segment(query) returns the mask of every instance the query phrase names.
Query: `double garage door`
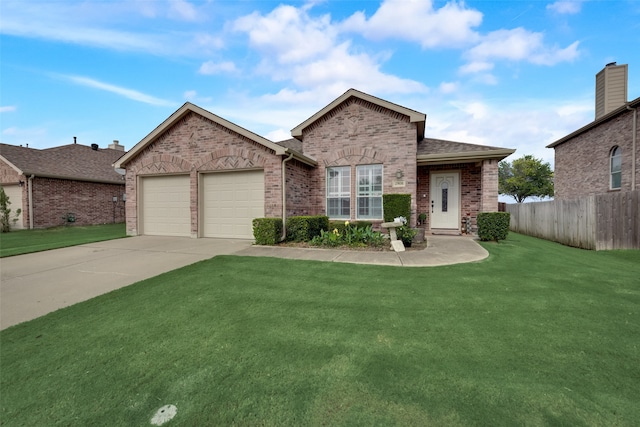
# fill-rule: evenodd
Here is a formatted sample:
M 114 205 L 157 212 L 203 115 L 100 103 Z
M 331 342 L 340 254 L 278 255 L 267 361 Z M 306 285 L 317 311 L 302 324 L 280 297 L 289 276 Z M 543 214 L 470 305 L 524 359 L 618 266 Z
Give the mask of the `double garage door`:
M 198 206 L 200 215 L 199 232 L 200 237 L 231 238 L 253 238 L 252 219 L 264 216 L 264 174 L 262 170 L 213 173 L 201 175 Z M 177 176 L 159 176 L 142 178 L 142 234 L 150 235 L 191 236 L 190 178 L 187 174 Z

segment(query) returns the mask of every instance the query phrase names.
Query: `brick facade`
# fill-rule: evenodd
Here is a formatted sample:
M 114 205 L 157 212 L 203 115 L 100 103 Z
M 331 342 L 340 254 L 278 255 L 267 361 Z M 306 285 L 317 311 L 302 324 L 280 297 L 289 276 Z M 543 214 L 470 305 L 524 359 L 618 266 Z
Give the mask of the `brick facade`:
M 280 217 L 282 210 L 281 183 L 281 166 L 280 157 L 264 146 L 198 114 L 190 112 L 175 123 L 147 147 L 126 166 L 127 205 L 126 210 L 127 235 L 138 235 L 138 206 L 137 201 L 138 177 L 167 174 L 189 174 L 191 181 L 190 191 L 191 227 L 191 237 L 198 237 L 199 232 L 198 203 L 199 173 L 229 170 L 256 169 L 264 169 L 265 195 L 265 217 Z
M 613 147 L 618 146 L 622 151 L 622 180 L 621 191 L 630 191 L 632 187 L 632 168 L 636 170 L 636 180 L 635 187 L 640 189 L 640 142 L 636 146 L 636 164 L 632 165 L 633 117 L 634 112 L 627 110 L 613 118 L 598 125 L 554 147 L 555 151 L 554 197 L 558 199 L 567 199 L 619 190 L 610 190 L 610 154 Z
M 351 166 L 351 200 L 356 201 L 356 165 L 383 164 L 383 194 L 397 193 L 416 194 L 417 176 L 416 160 L 417 142 L 417 133 L 416 124 L 409 122 L 408 117 L 358 98 L 353 97 L 342 103 L 303 131 L 303 143 L 304 153 L 320 161 L 318 166 L 311 171 L 310 188 L 311 192 L 310 203 L 310 211 L 314 214 L 326 214 L 325 190 L 326 182 L 326 168 L 336 166 Z M 393 186 L 397 171 L 402 171 L 404 186 L 398 187 Z M 356 220 L 356 203 L 351 202 L 351 219 Z M 412 200 L 412 219 L 416 217 L 416 201 L 414 196 Z
M 75 225 L 91 225 L 125 222 L 125 203 L 122 198 L 126 190 L 124 184 L 112 184 L 38 177 L 36 176 L 31 182 L 32 186 L 33 218 L 33 228 L 45 228 L 69 224 L 62 218 L 71 213 L 75 214 Z M 4 184 L 16 184 L 22 181 L 22 201 L 11 200 L 11 207 L 14 211 L 18 208 L 22 209 L 22 228 L 30 228 L 30 213 L 28 192 L 29 178 L 18 173 L 4 162 L 0 162 L 0 181 Z M 117 197 L 117 201 L 114 205 L 113 197 Z

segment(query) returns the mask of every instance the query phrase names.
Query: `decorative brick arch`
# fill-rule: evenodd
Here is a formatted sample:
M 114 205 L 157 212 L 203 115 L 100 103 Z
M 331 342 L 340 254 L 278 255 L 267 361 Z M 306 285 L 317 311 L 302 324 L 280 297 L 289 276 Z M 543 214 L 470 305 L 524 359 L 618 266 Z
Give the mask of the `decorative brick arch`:
M 195 170 L 227 170 L 238 169 L 265 168 L 268 160 L 260 153 L 246 148 L 226 147 L 214 151 L 203 156 L 195 163 Z
M 144 158 L 141 163 L 139 168 L 136 172 L 136 174 L 144 175 L 155 174 L 180 173 L 190 172 L 192 167 L 190 162 L 177 156 L 168 154 L 160 154 Z
M 384 155 L 375 150 L 367 148 L 352 147 L 354 148 L 341 149 L 336 151 L 327 158 L 324 163 L 326 167 L 341 166 L 367 164 L 371 164 L 384 163 L 386 159 Z

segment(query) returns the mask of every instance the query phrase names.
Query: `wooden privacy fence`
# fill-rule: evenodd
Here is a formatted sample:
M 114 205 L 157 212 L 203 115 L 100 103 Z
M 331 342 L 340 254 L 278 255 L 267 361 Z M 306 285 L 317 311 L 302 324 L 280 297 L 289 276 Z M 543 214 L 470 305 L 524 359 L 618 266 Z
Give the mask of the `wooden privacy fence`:
M 640 249 L 640 190 L 628 192 L 619 192 L 587 196 L 582 198 L 576 199 L 519 204 L 508 204 L 505 210 L 511 214 L 510 230 L 516 232 L 558 242 L 566 245 L 588 249 L 602 250 L 615 249 Z

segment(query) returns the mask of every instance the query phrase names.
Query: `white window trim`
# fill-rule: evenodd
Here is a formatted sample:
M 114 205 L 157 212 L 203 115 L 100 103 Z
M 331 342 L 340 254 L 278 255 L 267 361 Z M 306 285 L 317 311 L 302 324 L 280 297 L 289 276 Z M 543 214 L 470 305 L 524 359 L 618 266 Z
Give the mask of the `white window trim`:
M 355 199 L 356 197 L 355 215 L 357 220 L 383 220 L 382 198 L 384 187 L 384 168 L 383 164 L 370 164 L 366 165 L 356 165 L 356 175 L 354 184 L 355 186 Z M 371 192 L 374 194 L 361 195 L 359 187 L 359 172 L 367 168 L 372 171 L 374 167 L 379 167 L 381 180 L 379 192 Z M 375 217 L 370 215 L 366 216 L 360 216 L 359 214 L 360 208 L 359 203 L 361 197 L 376 198 L 380 198 L 380 217 Z
M 326 168 L 326 182 L 325 189 L 326 187 L 325 200 L 325 212 L 330 219 L 340 220 L 341 219 L 350 219 L 352 206 L 351 201 L 351 189 L 354 181 L 351 178 L 351 166 L 339 166 L 335 167 Z M 349 183 L 347 192 L 342 191 L 344 175 L 341 171 L 340 177 L 339 190 L 334 196 L 330 192 L 329 183 L 330 185 L 329 177 L 329 173 L 333 170 L 349 171 Z M 346 216 L 343 215 L 335 216 L 330 215 L 329 210 L 329 199 L 335 199 L 333 198 L 344 199 L 349 199 L 349 214 Z
M 615 146 L 610 150 L 609 161 L 609 188 L 612 190 L 617 190 L 621 189 L 622 185 L 622 151 L 619 146 Z M 613 177 L 615 173 L 620 175 L 620 184 L 617 188 L 613 186 L 614 181 Z M 619 160 L 620 168 L 619 170 L 614 172 L 613 165 L 614 159 Z

